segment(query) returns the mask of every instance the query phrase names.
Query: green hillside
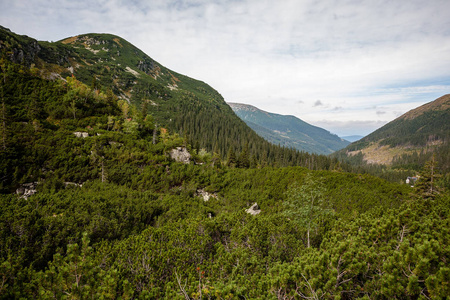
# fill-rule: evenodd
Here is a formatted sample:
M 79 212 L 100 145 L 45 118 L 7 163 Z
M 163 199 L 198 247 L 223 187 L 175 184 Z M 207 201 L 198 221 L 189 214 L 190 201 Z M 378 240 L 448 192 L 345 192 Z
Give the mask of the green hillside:
M 192 153 L 191 161 L 186 164 L 170 159 L 169 152 L 185 143 L 178 135 L 160 131 L 154 140 L 155 127 L 151 118 L 129 120 L 123 118 L 124 103 L 112 94 L 96 91 L 75 79 L 57 82 L 35 77 L 20 66 L 2 61 L 2 75 L 7 84 L 2 84 L 2 119 L 8 118 L 7 126 L 2 122 L 0 151 L 2 182 L 0 193 L 0 299 L 277 299 L 281 297 L 362 298 L 402 298 L 426 296 L 437 300 L 448 295 L 448 263 L 450 200 L 448 191 L 429 192 L 429 182 L 424 180 L 424 190 L 388 182 L 372 176 L 329 171 L 312 171 L 299 167 L 234 168 L 223 165 L 217 157 L 208 152 Z M 253 214 L 246 212 L 256 202 L 259 210 Z M 15 186 L 18 194 L 12 193 Z
M 357 149 L 368 143 L 379 142 L 381 146 L 387 145 L 391 147 L 402 146 L 406 147 L 411 146 L 425 147 L 446 142 L 450 139 L 450 122 L 447 121 L 450 119 L 450 95 L 445 95 L 437 99 L 422 106 L 408 112 L 375 131 L 347 148 L 349 150 Z
M 385 165 L 394 170 L 410 170 L 412 175 L 420 170 L 425 164 L 434 155 L 440 169 L 443 174 L 447 174 L 450 170 L 450 122 L 450 95 L 445 95 L 437 99 L 410 111 L 392 121 L 365 137 L 351 144 L 344 149 L 337 152 L 334 156 L 355 166 L 368 165 Z
M 298 165 L 309 158 L 305 154 L 269 144 L 254 132 L 236 116 L 220 94 L 208 85 L 202 82 L 177 73 L 166 68 L 120 37 L 108 34 L 88 34 L 72 37 L 53 43 L 37 41 L 29 37 L 17 35 L 4 28 L 0 28 L 1 53 L 5 59 L 31 69 L 32 74 L 50 80 L 65 80 L 69 77 L 73 77 L 95 90 L 99 87 L 105 93 L 108 89 L 121 100 L 126 101 L 130 108 L 125 117 L 133 117 L 133 110 L 143 111 L 143 115 L 151 115 L 158 127 L 167 129 L 184 137 L 198 152 L 202 149 L 215 152 L 224 160 L 231 149 L 239 155 L 244 149 L 260 163 L 276 163 L 280 165 Z
M 257 133 L 268 141 L 274 144 L 297 149 L 297 150 L 311 153 L 326 154 L 330 154 L 347 146 L 349 142 L 342 139 L 321 128 L 309 124 L 293 116 L 287 116 L 266 112 L 250 105 L 235 103 L 228 103 L 236 114 L 250 127 Z
M 0 71 L 0 299 L 351 299 L 445 299 L 450 293 L 450 242 L 450 193 L 442 186 L 435 159 L 427 162 L 415 187 L 386 181 L 374 176 L 343 172 L 345 165 L 331 158 L 286 150 L 263 142 L 266 158 L 275 157 L 271 166 L 250 155 L 251 141 L 234 129 L 221 132 L 230 147 L 225 160 L 218 153 L 190 145 L 203 142 L 162 127 L 163 122 L 170 112 L 152 112 L 150 100 L 160 104 L 182 99 L 179 90 L 170 89 L 156 79 L 153 83 L 161 89 L 139 107 L 124 97 L 134 97 L 122 84 L 128 70 L 109 85 L 106 77 L 80 79 L 83 75 L 59 79 L 56 70 L 69 69 L 73 62 L 82 51 L 93 52 L 80 45 L 38 43 L 31 39 L 2 31 Z M 195 119 L 220 103 L 203 106 L 202 92 L 192 93 L 197 102 L 189 102 L 192 110 L 185 110 Z M 224 115 L 217 114 L 225 123 L 233 113 L 224 103 Z M 232 144 L 247 142 L 239 153 L 234 152 Z M 293 163 L 307 166 L 276 167 Z M 68 62 L 60 61 L 63 52 Z M 49 61 L 40 57 L 45 52 Z M 85 68 L 94 66 L 92 61 Z

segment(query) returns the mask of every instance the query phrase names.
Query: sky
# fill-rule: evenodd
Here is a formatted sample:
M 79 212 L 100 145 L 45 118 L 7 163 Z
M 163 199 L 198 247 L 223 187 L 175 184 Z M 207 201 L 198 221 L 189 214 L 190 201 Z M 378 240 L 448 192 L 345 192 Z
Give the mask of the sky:
M 47 41 L 57 41 L 68 37 L 86 33 L 109 33 L 118 35 L 132 43 L 161 64 L 176 72 L 204 81 L 214 88 L 229 102 L 245 103 L 273 113 L 295 116 L 314 125 L 322 127 L 340 136 L 353 135 L 366 135 L 406 112 L 450 92 L 450 0 L 444 0 L 259 0 L 63 0 L 0 0 L 0 24 L 16 33 Z

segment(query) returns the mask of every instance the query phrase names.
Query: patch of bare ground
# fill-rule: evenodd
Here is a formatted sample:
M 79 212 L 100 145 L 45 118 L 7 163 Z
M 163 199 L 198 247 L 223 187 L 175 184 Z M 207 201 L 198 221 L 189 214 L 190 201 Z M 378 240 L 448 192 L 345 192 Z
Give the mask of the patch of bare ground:
M 62 41 L 60 41 L 64 44 L 70 44 L 76 41 L 78 37 L 79 36 L 73 36 L 75 37 L 70 37 Z
M 120 40 L 121 39 L 117 38 L 112 39 L 121 47 L 123 47 L 121 43 L 120 44 Z
M 394 158 L 400 156 L 404 154 L 412 154 L 417 151 L 420 152 L 421 150 L 430 151 L 436 146 L 437 146 L 443 143 L 439 140 L 435 140 L 427 144 L 426 148 L 407 146 L 407 145 L 395 147 L 391 147 L 387 145 L 380 146 L 379 142 L 375 143 L 372 143 L 367 147 L 361 150 L 353 151 L 347 153 L 347 155 L 352 156 L 361 153 L 364 155 L 363 159 L 369 164 L 378 164 L 391 165 Z

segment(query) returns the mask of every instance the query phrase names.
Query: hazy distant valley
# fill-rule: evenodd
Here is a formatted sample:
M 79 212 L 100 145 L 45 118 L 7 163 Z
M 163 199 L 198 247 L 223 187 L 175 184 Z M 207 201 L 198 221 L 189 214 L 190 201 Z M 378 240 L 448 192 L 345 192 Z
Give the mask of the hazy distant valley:
M 330 154 L 347 146 L 349 142 L 342 139 L 326 130 L 309 124 L 293 116 L 287 116 L 266 112 L 259 109 L 254 106 L 236 103 L 228 103 L 235 113 L 251 128 L 257 133 L 268 141 L 274 144 L 296 149 L 300 151 L 322 154 Z

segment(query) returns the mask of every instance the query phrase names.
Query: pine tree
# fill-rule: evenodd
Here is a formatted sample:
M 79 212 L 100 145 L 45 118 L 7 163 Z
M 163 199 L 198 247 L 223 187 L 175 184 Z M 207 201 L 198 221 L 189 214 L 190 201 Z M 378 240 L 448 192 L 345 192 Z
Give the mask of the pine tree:
M 147 100 L 143 100 L 142 105 L 142 114 L 144 119 L 146 118 L 148 111 L 148 102 Z
M 436 186 L 436 182 L 441 176 L 439 173 L 434 153 L 432 157 L 425 165 L 415 186 L 417 194 L 425 199 L 434 199 L 436 195 L 439 191 L 438 187 Z
M 238 159 L 237 163 L 237 167 L 242 168 L 249 168 L 250 166 L 250 162 L 248 152 L 248 144 L 247 142 L 244 148 L 241 152 Z
M 227 165 L 230 167 L 235 167 L 237 162 L 237 160 L 236 155 L 232 146 L 231 145 L 228 151 L 227 160 Z
M 38 97 L 38 92 L 35 90 L 33 90 L 29 104 L 27 109 L 28 119 L 32 121 L 39 118 L 40 110 L 38 101 L 39 95 Z
M 91 90 L 93 91 L 97 91 L 99 86 L 96 76 L 93 76 L 93 78 L 91 84 Z

